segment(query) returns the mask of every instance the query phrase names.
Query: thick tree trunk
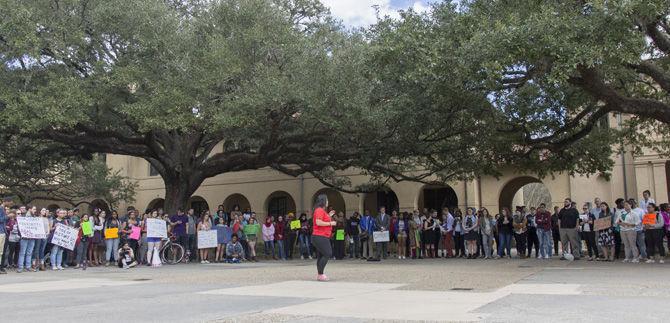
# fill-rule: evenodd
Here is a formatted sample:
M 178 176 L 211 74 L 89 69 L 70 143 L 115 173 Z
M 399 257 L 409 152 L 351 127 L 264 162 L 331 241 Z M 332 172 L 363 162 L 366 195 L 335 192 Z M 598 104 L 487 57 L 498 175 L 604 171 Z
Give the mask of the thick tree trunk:
M 166 191 L 164 205 L 164 211 L 170 215 L 175 214 L 178 209 L 184 209 L 187 205 L 189 199 L 201 184 L 203 180 L 200 180 L 192 178 L 188 178 L 182 175 L 183 176 L 177 176 L 173 178 L 165 177 L 164 178 L 165 187 Z

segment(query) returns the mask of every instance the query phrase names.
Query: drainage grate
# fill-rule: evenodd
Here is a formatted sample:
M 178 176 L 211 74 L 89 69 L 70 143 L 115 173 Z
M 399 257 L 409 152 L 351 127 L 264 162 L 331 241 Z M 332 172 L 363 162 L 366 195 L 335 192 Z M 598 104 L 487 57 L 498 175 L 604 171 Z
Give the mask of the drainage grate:
M 456 287 L 458 288 L 452 288 L 449 290 L 458 291 L 470 291 L 474 289 L 472 288 L 460 288 Z

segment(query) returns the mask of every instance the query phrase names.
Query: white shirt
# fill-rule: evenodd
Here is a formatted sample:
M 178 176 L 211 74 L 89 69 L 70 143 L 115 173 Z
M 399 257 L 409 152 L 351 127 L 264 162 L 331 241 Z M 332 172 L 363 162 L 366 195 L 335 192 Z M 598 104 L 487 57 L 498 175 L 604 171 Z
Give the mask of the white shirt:
M 655 200 L 651 198 L 650 198 L 647 200 L 641 199 L 639 203 L 639 208 L 646 210 L 648 205 L 651 203 L 656 204 Z
M 641 225 L 641 218 L 635 210 L 631 210 L 630 214 L 624 210 L 617 210 L 616 216 L 615 223 L 618 223 L 620 219 L 623 223 L 637 225 L 635 226 Z M 633 231 L 637 228 L 633 227 L 620 226 L 620 231 L 624 232 L 627 231 Z M 623 214 L 627 213 L 625 221 L 623 218 Z

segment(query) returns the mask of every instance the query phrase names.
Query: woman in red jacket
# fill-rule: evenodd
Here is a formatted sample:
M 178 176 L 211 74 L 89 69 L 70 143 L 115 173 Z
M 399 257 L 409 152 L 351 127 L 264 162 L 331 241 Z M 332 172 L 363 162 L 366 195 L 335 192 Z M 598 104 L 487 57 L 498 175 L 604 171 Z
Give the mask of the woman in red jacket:
M 331 248 L 330 239 L 332 232 L 332 227 L 336 225 L 336 221 L 332 221 L 331 218 L 335 213 L 335 211 L 331 211 L 329 215 L 325 210 L 328 206 L 328 200 L 326 194 L 318 195 L 315 205 L 315 208 L 313 216 L 313 221 L 312 244 L 317 252 L 317 270 L 318 274 L 317 279 L 319 281 L 329 281 L 328 277 L 324 274 L 324 270 L 328 261 L 332 256 L 333 253 Z

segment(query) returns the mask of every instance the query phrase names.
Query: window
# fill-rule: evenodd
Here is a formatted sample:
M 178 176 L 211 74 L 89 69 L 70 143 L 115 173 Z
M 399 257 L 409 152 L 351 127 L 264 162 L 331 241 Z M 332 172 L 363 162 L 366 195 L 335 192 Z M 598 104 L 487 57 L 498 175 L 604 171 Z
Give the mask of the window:
M 283 216 L 287 214 L 289 210 L 288 209 L 288 198 L 285 196 L 278 196 L 280 197 L 275 197 L 270 200 L 268 204 L 268 216 L 276 216 L 281 215 Z

